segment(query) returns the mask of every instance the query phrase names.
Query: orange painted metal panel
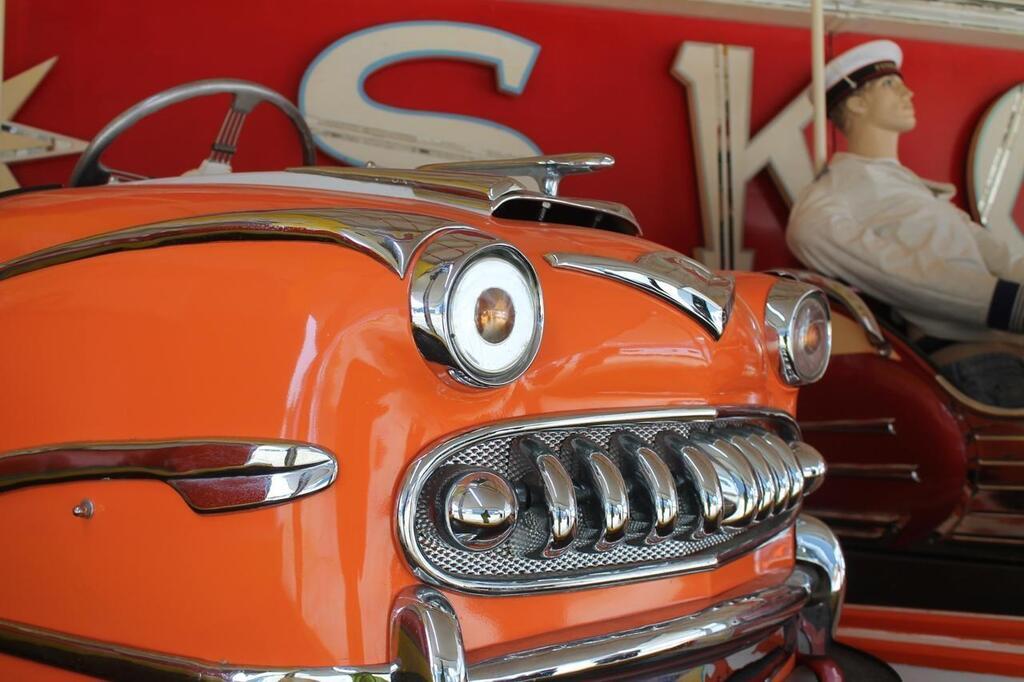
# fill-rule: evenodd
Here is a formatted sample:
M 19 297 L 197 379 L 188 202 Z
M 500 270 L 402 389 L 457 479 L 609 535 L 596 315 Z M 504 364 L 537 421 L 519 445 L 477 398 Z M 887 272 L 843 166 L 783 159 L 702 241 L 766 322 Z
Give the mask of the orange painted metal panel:
M 546 327 L 539 354 L 528 373 L 509 387 L 481 390 L 460 385 L 424 361 L 411 340 L 407 282 L 367 255 L 334 245 L 291 242 L 241 242 L 178 246 L 95 257 L 0 281 L 0 312 L 8 332 L 0 336 L 0 373 L 6 394 L 0 416 L 0 452 L 65 442 L 199 438 L 284 439 L 315 443 L 338 456 L 340 477 L 330 489 L 283 506 L 213 515 L 197 515 L 168 487 L 156 481 L 90 481 L 21 489 L 0 495 L 0 546 L 19 548 L 0 562 L 0 617 L 107 641 L 205 659 L 251 664 L 319 666 L 384 662 L 390 606 L 399 589 L 415 582 L 394 534 L 396 489 L 408 464 L 431 444 L 481 424 L 527 415 L 698 405 L 759 405 L 793 413 L 795 391 L 779 381 L 763 344 L 762 313 L 771 277 L 739 275 L 733 319 L 717 344 L 692 319 L 622 284 L 547 267 L 542 255 L 555 249 L 630 259 L 654 246 L 638 240 L 583 229 L 516 226 L 433 206 L 428 212 L 473 224 L 517 244 L 536 266 L 545 295 Z M 791 534 L 717 571 L 614 588 L 544 596 L 488 598 L 451 594 L 470 651 L 494 644 L 654 620 L 668 604 L 694 611 L 720 596 L 783 580 L 793 562 Z M 231 210 L 339 206 L 339 194 L 271 190 L 134 187 L 9 198 L 0 219 L 0 259 L 118 227 L 179 217 Z M 70 509 L 86 496 L 97 505 L 93 519 L 75 518 Z M 410 208 L 411 202 L 373 201 L 375 207 Z M 343 198 L 346 206 L 370 205 L 367 199 Z

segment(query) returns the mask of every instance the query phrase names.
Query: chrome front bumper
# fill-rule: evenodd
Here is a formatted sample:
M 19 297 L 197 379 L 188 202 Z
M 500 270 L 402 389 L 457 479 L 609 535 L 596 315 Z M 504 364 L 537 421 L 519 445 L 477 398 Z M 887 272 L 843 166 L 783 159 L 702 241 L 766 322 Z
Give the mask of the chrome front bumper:
M 392 662 L 380 666 L 292 669 L 242 667 L 179 657 L 89 640 L 0 620 L 0 653 L 107 679 L 183 679 L 240 682 L 277 682 L 287 680 L 351 682 L 427 680 L 437 682 L 544 679 L 575 675 L 600 676 L 670 656 L 674 673 L 704 666 L 710 658 L 721 658 L 742 648 L 761 635 L 767 636 L 783 627 L 796 628 L 799 651 L 821 656 L 837 622 L 845 584 L 845 566 L 836 538 L 821 521 L 805 515 L 797 520 L 797 566 L 786 583 L 718 604 L 693 614 L 627 631 L 546 646 L 469 664 L 464 650 L 458 617 L 446 598 L 435 589 L 418 585 L 404 590 L 396 600 L 392 610 L 390 641 Z

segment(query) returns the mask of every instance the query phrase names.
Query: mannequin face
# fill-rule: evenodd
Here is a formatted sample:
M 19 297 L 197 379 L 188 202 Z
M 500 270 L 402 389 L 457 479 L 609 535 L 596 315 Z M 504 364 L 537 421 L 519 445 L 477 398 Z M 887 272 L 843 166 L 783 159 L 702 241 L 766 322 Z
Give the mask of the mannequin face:
M 912 130 L 916 124 L 915 112 L 912 101 L 913 93 L 904 83 L 900 76 L 894 74 L 879 78 L 866 84 L 861 90 L 849 97 L 846 104 L 851 121 L 854 125 L 866 125 L 883 130 L 900 133 Z

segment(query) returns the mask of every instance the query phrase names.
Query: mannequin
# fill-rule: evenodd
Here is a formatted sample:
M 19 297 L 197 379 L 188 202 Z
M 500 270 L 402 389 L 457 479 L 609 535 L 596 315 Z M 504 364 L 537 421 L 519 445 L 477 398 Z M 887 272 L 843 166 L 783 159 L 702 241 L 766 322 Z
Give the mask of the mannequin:
M 835 154 L 821 176 L 799 196 L 791 212 L 786 241 L 793 253 L 811 268 L 851 284 L 888 305 L 908 323 L 908 334 L 923 339 L 922 346 L 936 351 L 932 357 L 951 381 L 977 400 L 1007 407 L 1024 407 L 1024 259 L 1014 259 L 1006 245 L 949 202 L 955 191 L 952 186 L 925 181 L 899 162 L 899 137 L 917 125 L 912 93 L 901 76 L 902 50 L 892 41 L 872 41 L 840 55 L 825 68 L 829 118 L 848 141 L 848 152 Z

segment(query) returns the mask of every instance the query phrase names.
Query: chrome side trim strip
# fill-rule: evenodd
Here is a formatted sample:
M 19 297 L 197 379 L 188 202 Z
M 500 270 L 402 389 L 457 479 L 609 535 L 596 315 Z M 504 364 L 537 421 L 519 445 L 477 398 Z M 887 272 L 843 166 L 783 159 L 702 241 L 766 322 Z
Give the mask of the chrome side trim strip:
M 235 240 L 294 240 L 332 243 L 366 253 L 383 263 L 400 277 L 405 277 L 411 257 L 421 244 L 439 232 L 454 229 L 470 229 L 441 219 L 409 213 L 374 209 L 288 209 L 262 212 L 246 212 L 215 214 L 116 230 L 46 248 L 0 264 L 0 280 L 63 263 L 119 252 L 185 244 Z
M 730 314 L 734 298 L 734 281 L 731 276 L 717 275 L 698 262 L 672 251 L 658 251 L 642 255 L 633 262 L 584 254 L 570 253 L 549 253 L 544 257 L 553 267 L 567 269 L 606 278 L 626 284 L 665 301 L 693 318 L 716 340 L 723 334 Z
M 811 514 L 827 523 L 832 531 L 841 538 L 845 538 L 861 540 L 879 540 L 894 536 L 904 527 L 909 519 L 908 516 L 885 512 L 871 513 L 851 512 L 815 507 L 807 509 Z
M 829 476 L 860 478 L 889 479 L 910 481 L 916 483 L 921 483 L 918 464 L 905 463 L 879 464 L 869 464 L 830 462 L 827 467 Z
M 973 538 L 982 538 L 1024 540 L 1024 527 L 1021 522 L 1024 517 L 1024 513 L 1020 512 L 1007 513 L 971 511 L 965 514 L 953 530 L 953 535 L 956 539 Z
M 586 173 L 612 167 L 616 161 L 611 155 L 600 153 L 568 153 L 555 155 L 518 158 L 435 163 L 419 166 L 417 170 L 425 171 L 460 172 L 491 174 L 506 176 L 525 176 L 533 179 L 545 195 L 553 197 L 558 195 L 558 186 L 564 175 Z
M 174 488 L 191 508 L 198 512 L 217 512 L 261 506 L 294 500 L 326 488 L 334 482 L 338 469 L 336 457 L 322 448 L 307 444 L 283 442 L 248 442 L 205 440 L 199 441 L 148 442 L 139 441 L 64 445 L 13 452 L 0 456 L 0 493 L 17 488 L 80 480 L 119 478 L 160 480 Z
M 970 437 L 977 442 L 1024 442 L 1024 435 L 1020 435 L 1006 434 L 1007 435 L 995 434 L 975 433 Z
M 881 418 L 810 421 L 800 421 L 801 428 L 805 431 L 843 433 L 872 434 L 892 436 L 897 436 L 895 418 L 889 417 Z

